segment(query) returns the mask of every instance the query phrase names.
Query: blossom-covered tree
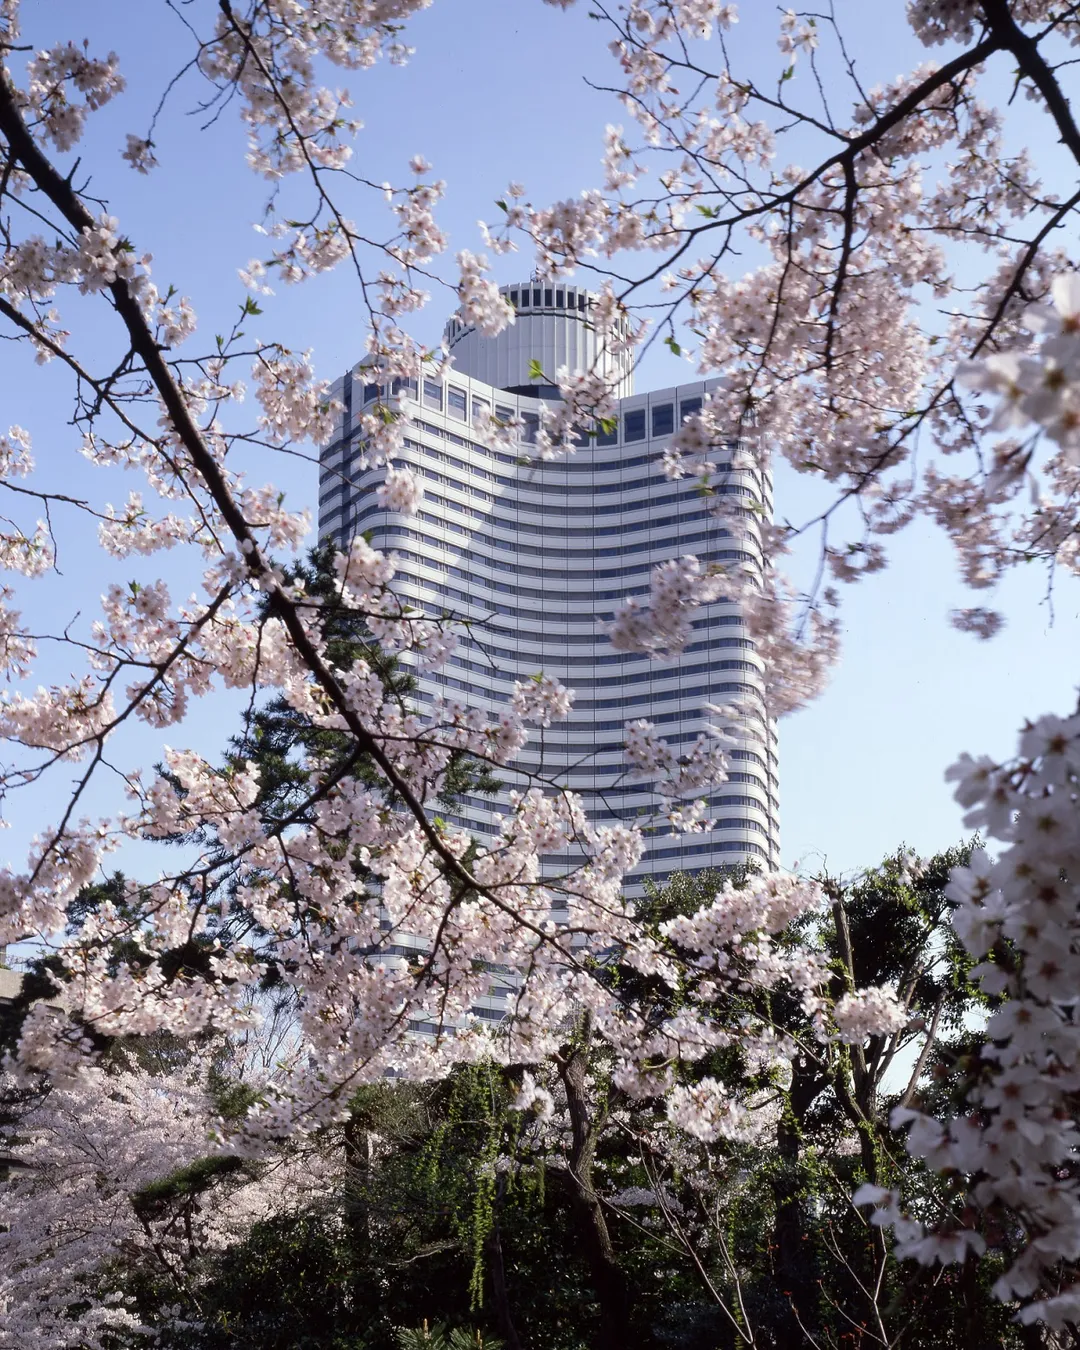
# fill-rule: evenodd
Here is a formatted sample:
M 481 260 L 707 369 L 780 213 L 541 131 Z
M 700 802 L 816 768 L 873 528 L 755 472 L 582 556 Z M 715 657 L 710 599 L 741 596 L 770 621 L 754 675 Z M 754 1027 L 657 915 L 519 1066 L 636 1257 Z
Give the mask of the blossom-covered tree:
M 402 28 L 429 0 L 233 0 L 185 8 L 183 35 L 208 108 L 245 124 L 250 168 L 274 185 L 303 183 L 310 206 L 285 214 L 274 191 L 267 206 L 267 254 L 240 269 L 252 293 L 231 332 L 203 341 L 192 301 L 152 280 L 150 254 L 75 171 L 86 119 L 125 90 L 118 58 L 70 40 L 38 53 L 21 45 L 19 0 L 0 0 L 0 315 L 6 335 L 71 376 L 71 451 L 140 479 L 122 507 L 69 494 L 62 465 L 34 465 L 30 436 L 17 424 L 0 441 L 0 481 L 13 506 L 44 515 L 5 523 L 0 558 L 13 578 L 0 597 L 3 788 L 41 807 L 27 862 L 0 872 L 0 942 L 32 939 L 51 948 L 49 994 L 27 1009 L 9 1067 L 23 1089 L 86 1090 L 111 1042 L 149 1035 L 241 1037 L 254 1021 L 252 991 L 273 970 L 295 998 L 298 1053 L 268 1084 L 227 1145 L 248 1154 L 344 1120 L 354 1090 L 391 1072 L 421 1077 L 473 1059 L 536 1064 L 562 1054 L 568 1022 L 585 1023 L 612 1058 L 612 1081 L 632 1099 L 656 1099 L 691 1138 L 737 1133 L 748 1103 L 707 1078 L 689 1089 L 671 1070 L 733 1045 L 752 1060 L 777 1053 L 775 1031 L 761 1015 L 729 1028 L 679 1010 L 652 1021 L 602 972 L 613 949 L 642 977 L 679 987 L 684 965 L 625 899 L 622 881 L 643 850 L 641 828 L 590 823 L 579 798 L 537 780 L 515 791 L 496 840 L 478 844 L 432 809 L 461 761 L 508 768 L 535 724 L 566 714 L 571 694 L 556 682 L 526 682 L 499 717 L 450 699 L 423 717 L 384 683 L 383 658 L 402 652 L 437 667 L 453 649 L 454 617 L 416 614 L 394 595 L 394 562 L 359 538 L 334 559 L 335 610 L 352 609 L 382 653 L 336 665 L 325 595 L 286 567 L 309 522 L 235 469 L 237 448 L 326 441 L 337 411 L 309 353 L 245 334 L 261 288 L 341 267 L 356 276 L 374 378 L 388 386 L 447 356 L 418 348 L 401 328 L 447 243 L 434 214 L 444 187 L 417 156 L 405 187 L 367 185 L 347 169 L 356 124 L 321 72 L 407 59 Z M 685 341 L 716 389 L 664 455 L 670 477 L 710 494 L 714 446 L 742 428 L 742 453 L 766 470 L 773 452 L 836 489 L 820 521 L 823 574 L 847 583 L 886 564 L 886 538 L 921 513 L 947 529 L 970 585 L 984 590 L 1020 560 L 1077 568 L 1077 290 L 1063 233 L 1074 226 L 1080 191 L 1043 188 L 1031 154 L 1012 145 L 990 81 L 1004 68 L 1077 166 L 1080 138 L 1066 92 L 1080 19 L 1068 0 L 912 0 L 907 13 L 915 36 L 945 59 L 866 90 L 836 13 L 781 14 L 776 88 L 739 73 L 734 6 L 711 0 L 635 0 L 597 15 L 611 27 L 618 93 L 642 144 L 608 131 L 604 187 L 547 207 L 513 184 L 485 246 L 498 253 L 528 238 L 541 276 L 597 267 L 609 276 L 592 320 L 608 342 Z M 1073 1054 L 1077 721 L 1033 722 L 1016 766 L 965 766 L 960 792 L 988 803 L 982 823 L 1009 851 L 957 877 L 966 943 L 991 952 L 982 983 L 1031 1013 L 1039 1039 L 1008 1021 L 966 1090 L 964 1127 L 912 1126 L 912 1147 L 971 1180 L 954 1221 L 900 1241 L 925 1260 L 977 1251 L 987 1239 L 972 1215 L 1006 1210 L 1028 1238 L 1000 1290 L 1031 1318 L 1076 1322 Z M 733 519 L 765 544 L 765 577 L 712 572 L 691 557 L 657 571 L 648 600 L 627 602 L 610 627 L 617 648 L 677 655 L 696 606 L 724 594 L 739 599 L 768 667 L 771 713 L 802 706 L 819 688 L 838 647 L 834 587 L 793 591 L 777 569 L 794 527 Z M 767 876 L 680 921 L 679 941 L 711 970 L 712 993 L 789 991 L 824 1042 L 897 1034 L 904 1014 L 888 988 L 834 990 L 822 961 L 784 936 L 827 901 L 815 883 Z M 258 765 L 173 748 L 130 760 L 128 728 L 180 736 L 192 701 L 223 687 L 284 704 L 334 738 L 332 755 L 309 751 L 299 799 L 268 820 Z M 86 517 L 112 560 L 179 550 L 196 594 L 179 604 L 162 578 L 105 585 L 99 618 L 45 634 L 33 620 L 34 580 L 50 568 L 66 518 Z M 682 757 L 648 725 L 629 725 L 627 758 L 673 804 L 723 777 L 723 744 L 708 737 Z M 540 467 L 610 412 L 612 394 L 598 372 L 550 374 L 564 396 L 538 430 Z M 184 837 L 194 848 L 65 927 L 69 907 L 124 844 Z M 381 403 L 359 425 L 366 463 L 385 466 L 384 503 L 415 511 L 420 485 L 394 462 L 409 408 Z M 453 282 L 464 318 L 494 333 L 513 319 L 478 254 L 462 250 Z M 494 1035 L 469 1018 L 496 965 L 514 972 L 512 1014 Z M 43 643 L 58 643 L 79 670 L 50 687 L 36 685 Z M 117 148 L 134 173 L 160 173 L 151 128 Z M 78 343 L 86 305 L 108 318 L 112 349 Z M 1001 617 L 981 604 L 955 617 L 985 638 Z M 541 857 L 572 849 L 580 860 L 558 877 L 541 876 Z M 672 828 L 694 828 L 701 812 L 687 803 L 665 813 Z M 930 440 L 954 468 L 915 460 L 915 445 Z M 390 237 L 352 217 L 390 208 Z M 746 249 L 763 262 L 737 279 L 726 268 Z M 776 158 L 792 133 L 808 169 Z M 114 777 L 128 797 L 120 812 L 102 806 Z M 244 379 L 251 379 L 257 413 L 243 421 Z M 637 185 L 652 159 L 660 163 L 652 194 Z M 410 963 L 395 949 L 405 933 L 422 955 Z M 490 437 L 514 442 L 516 428 L 491 424 Z M 891 1198 L 879 1214 L 908 1224 Z

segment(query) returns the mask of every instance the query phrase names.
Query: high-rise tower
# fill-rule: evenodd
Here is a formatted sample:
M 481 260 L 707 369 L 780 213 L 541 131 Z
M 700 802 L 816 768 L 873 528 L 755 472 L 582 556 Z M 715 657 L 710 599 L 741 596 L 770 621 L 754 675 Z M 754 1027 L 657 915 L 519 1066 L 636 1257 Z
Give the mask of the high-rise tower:
M 628 781 L 623 747 L 625 723 L 644 717 L 677 749 L 689 747 L 712 720 L 704 705 L 738 702 L 752 710 L 737 730 L 729 781 L 709 794 L 708 832 L 677 837 L 656 832 L 632 881 L 748 861 L 767 867 L 779 865 L 776 737 L 764 705 L 763 666 L 735 605 L 722 601 L 703 607 L 694 620 L 693 639 L 676 662 L 614 651 L 600 625 L 627 596 L 646 594 L 654 565 L 690 553 L 705 561 L 761 565 L 756 522 L 772 509 L 769 479 L 719 453 L 715 490 L 732 496 L 747 525 L 736 539 L 710 512 L 709 503 L 685 484 L 666 480 L 660 460 L 679 422 L 699 409 L 709 384 L 702 381 L 635 395 L 629 362 L 599 349 L 589 313 L 594 297 L 576 286 L 532 282 L 501 288 L 516 310 L 517 322 L 493 339 L 452 317 L 444 334 L 455 364 L 448 377 L 400 381 L 392 392 L 366 382 L 362 363 L 337 381 L 334 392 L 344 406 L 340 436 L 322 453 L 319 532 L 346 547 L 355 533 L 371 531 L 374 546 L 398 555 L 397 593 L 427 613 L 454 612 L 483 624 L 461 643 L 441 672 L 419 675 L 417 701 L 455 692 L 496 713 L 510 698 L 514 681 L 544 671 L 577 691 L 572 715 L 543 734 L 544 775 L 584 794 L 594 820 L 637 819 L 660 802 L 647 783 Z M 559 396 L 535 371 L 603 369 L 620 395 L 616 430 L 603 431 L 569 457 L 535 467 L 523 465 L 544 401 Z M 422 479 L 425 495 L 419 515 L 406 518 L 379 506 L 373 493 L 384 472 L 358 469 L 354 427 L 363 407 L 378 400 L 407 400 L 413 419 L 400 458 Z M 525 422 L 523 456 L 487 449 L 472 427 L 492 415 Z M 467 797 L 454 820 L 482 837 L 493 834 L 491 801 Z M 537 767 L 539 743 L 528 746 L 521 766 Z

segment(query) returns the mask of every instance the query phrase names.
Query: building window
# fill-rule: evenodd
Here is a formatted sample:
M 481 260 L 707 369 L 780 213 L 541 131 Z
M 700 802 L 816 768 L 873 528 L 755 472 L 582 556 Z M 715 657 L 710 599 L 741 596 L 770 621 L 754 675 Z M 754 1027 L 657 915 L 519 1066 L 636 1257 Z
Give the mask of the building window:
M 365 404 L 378 398 L 379 394 L 379 385 L 376 383 L 368 383 L 364 385 L 363 400 Z
M 584 294 L 579 294 L 577 298 L 577 306 L 578 310 L 584 312 L 586 308 L 586 298 Z
M 524 425 L 523 438 L 524 443 L 532 445 L 536 443 L 539 426 L 539 416 L 534 413 L 525 412 L 523 416 Z
M 544 291 L 544 303 L 545 307 L 550 308 L 553 306 L 553 290 L 547 287 Z
M 441 383 L 424 378 L 423 385 L 425 407 L 441 410 L 443 405 L 443 391 Z
M 565 308 L 565 291 L 560 290 L 556 292 L 555 303 L 557 308 Z
M 499 422 L 506 423 L 510 421 L 514 415 L 513 410 L 508 407 L 496 405 L 496 417 Z
M 535 307 L 541 307 L 541 290 L 538 288 L 533 288 L 532 293 L 532 305 Z
M 652 437 L 656 438 L 671 435 L 674 431 L 674 408 L 672 404 L 653 405 L 652 412 Z
M 624 442 L 629 443 L 644 440 L 646 436 L 646 413 L 644 408 L 627 411 L 624 415 Z
M 474 425 L 485 426 L 490 416 L 490 403 L 486 400 L 474 396 L 472 402 L 472 420 Z
M 602 425 L 598 427 L 597 432 L 596 443 L 598 447 L 614 446 L 617 442 L 618 438 L 618 423 L 617 418 L 609 420 L 609 429 L 605 430 Z
M 392 391 L 395 396 L 400 395 L 406 397 L 410 397 L 415 400 L 417 396 L 417 380 L 412 378 L 398 378 L 393 381 L 392 387 Z
M 462 421 L 467 420 L 467 397 L 465 391 L 449 385 L 447 392 L 447 403 L 449 412 Z
M 680 422 L 683 423 L 690 417 L 700 412 L 702 407 L 702 399 L 700 396 L 681 400 L 680 405 Z

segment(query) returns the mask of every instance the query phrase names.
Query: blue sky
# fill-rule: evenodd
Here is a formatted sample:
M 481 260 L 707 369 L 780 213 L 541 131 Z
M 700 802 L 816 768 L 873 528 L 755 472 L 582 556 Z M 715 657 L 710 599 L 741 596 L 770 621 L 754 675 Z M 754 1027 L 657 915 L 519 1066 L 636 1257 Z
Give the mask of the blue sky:
M 1001 590 L 1009 627 L 987 645 L 950 630 L 946 612 L 967 603 L 948 546 L 935 529 L 920 524 L 893 540 L 891 570 L 847 591 L 845 657 L 825 697 L 780 728 L 783 860 L 846 870 L 872 863 L 903 840 L 925 854 L 955 841 L 964 831 L 942 773 L 958 752 L 1008 754 L 1024 717 L 1075 706 L 1080 628 L 1077 583 L 1058 578 L 1051 626 L 1044 574 L 1013 577 Z M 356 114 L 365 121 L 353 166 L 368 179 L 406 181 L 406 159 L 423 152 L 449 185 L 439 218 L 451 236 L 451 250 L 479 247 L 476 220 L 496 218 L 495 202 L 510 179 L 521 180 L 535 203 L 571 196 L 599 181 L 603 125 L 624 120 L 608 96 L 586 86 L 615 78 L 602 27 L 588 19 L 586 2 L 565 13 L 534 0 L 437 0 L 408 29 L 416 54 L 408 67 L 332 77 L 354 90 Z M 266 246 L 253 231 L 266 190 L 242 165 L 243 139 L 230 112 L 205 132 L 191 110 L 200 90 L 181 84 L 157 140 L 162 169 L 146 179 L 132 174 L 118 157 L 126 131 L 143 131 L 162 89 L 183 59 L 183 31 L 162 0 L 26 0 L 27 36 L 36 44 L 88 36 L 93 49 L 117 49 L 130 92 L 93 118 L 84 163 L 94 166 L 94 184 L 140 250 L 151 250 L 158 284 L 173 282 L 196 305 L 202 335 L 223 329 L 244 296 L 235 271 Z M 276 294 L 251 333 L 313 351 L 318 370 L 332 378 L 361 356 L 365 331 L 356 288 L 343 272 Z M 100 476 L 73 460 L 78 438 L 56 418 L 64 379 L 7 353 L 0 367 L 1 418 L 31 427 L 41 459 L 70 467 L 72 485 L 100 492 Z M 851 39 L 868 82 L 892 77 L 927 56 L 906 31 L 900 2 L 849 5 Z M 39 582 L 34 606 L 53 620 L 91 605 L 103 584 L 79 566 L 90 538 L 78 530 L 61 578 Z M 773 69 L 779 10 L 755 5 L 733 39 L 750 66 Z M 252 476 L 277 482 L 295 503 L 316 504 L 315 468 L 275 455 Z M 233 705 L 223 698 L 173 741 L 210 749 L 231 726 Z M 661 387 L 693 375 L 666 350 L 652 350 L 638 373 L 638 388 Z M 805 481 L 781 469 L 777 479 L 777 510 L 795 520 L 810 509 L 814 497 Z M 421 339 L 435 341 L 452 301 L 437 296 L 412 326 Z M 88 308 L 77 332 L 107 350 L 108 330 Z M 1020 103 L 1020 135 L 1046 140 L 1031 105 Z M 529 258 L 510 256 L 496 265 L 500 281 L 529 272 Z M 345 210 L 363 224 L 380 208 L 368 198 L 346 199 Z M 198 0 L 184 11 L 206 17 L 216 6 Z M 118 567 L 116 576 L 138 575 L 139 563 Z M 135 485 L 117 482 L 113 500 Z

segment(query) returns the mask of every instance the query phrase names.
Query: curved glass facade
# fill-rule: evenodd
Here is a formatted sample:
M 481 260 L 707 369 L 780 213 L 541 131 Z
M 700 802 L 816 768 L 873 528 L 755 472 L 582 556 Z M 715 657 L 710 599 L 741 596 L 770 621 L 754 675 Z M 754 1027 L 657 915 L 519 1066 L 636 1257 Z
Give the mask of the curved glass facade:
M 595 357 L 586 322 L 591 296 L 573 287 L 521 285 L 502 289 L 519 306 L 519 321 L 497 339 L 484 339 L 454 318 L 446 329 L 456 368 L 443 379 L 426 378 L 396 391 L 412 418 L 401 457 L 424 484 L 421 513 L 409 518 L 379 508 L 373 493 L 384 471 L 361 471 L 352 434 L 358 414 L 381 395 L 359 366 L 338 381 L 334 391 L 345 407 L 340 435 L 321 455 L 319 534 L 346 546 L 355 533 L 370 531 L 374 546 L 398 554 L 397 592 L 429 614 L 452 613 L 479 622 L 439 673 L 418 675 L 418 701 L 456 692 L 496 714 L 511 695 L 514 681 L 544 671 L 578 691 L 572 715 L 531 738 L 520 762 L 552 785 L 582 792 L 595 820 L 650 820 L 660 801 L 647 783 L 628 780 L 622 746 L 625 721 L 646 717 L 675 747 L 688 746 L 711 720 L 703 705 L 738 701 L 752 711 L 738 720 L 729 781 L 709 794 L 710 831 L 677 837 L 662 826 L 648 836 L 649 850 L 630 882 L 752 860 L 764 867 L 779 865 L 776 730 L 765 712 L 762 663 L 734 605 L 707 605 L 696 615 L 693 638 L 681 659 L 667 662 L 614 651 L 601 627 L 625 596 L 647 593 L 652 566 L 691 552 L 701 560 L 761 565 L 756 522 L 771 511 L 771 485 L 720 452 L 716 489 L 744 502 L 745 528 L 736 540 L 706 509 L 692 488 L 665 479 L 661 458 L 679 420 L 697 410 L 708 385 L 700 382 L 620 399 L 617 430 L 562 459 L 531 468 L 512 454 L 489 449 L 471 429 L 489 414 L 534 418 L 549 390 L 527 374 L 559 352 L 572 353 L 560 366 Z M 493 833 L 497 802 L 477 797 L 464 800 L 454 820 L 483 838 Z M 520 313 L 520 296 L 540 294 L 541 310 L 547 289 L 562 299 L 566 315 Z M 510 387 L 535 386 L 535 393 L 512 392 L 477 376 L 476 371 L 502 376 Z M 529 356 L 530 331 L 540 343 Z M 618 377 L 630 389 L 629 370 Z

